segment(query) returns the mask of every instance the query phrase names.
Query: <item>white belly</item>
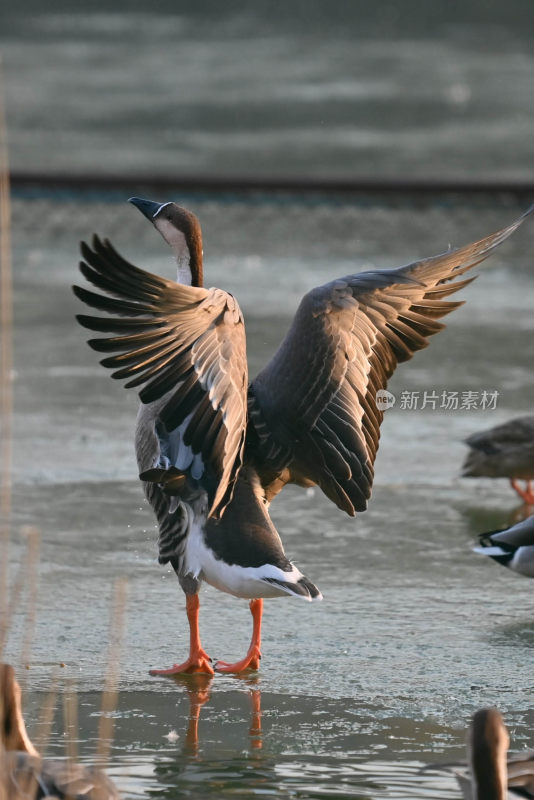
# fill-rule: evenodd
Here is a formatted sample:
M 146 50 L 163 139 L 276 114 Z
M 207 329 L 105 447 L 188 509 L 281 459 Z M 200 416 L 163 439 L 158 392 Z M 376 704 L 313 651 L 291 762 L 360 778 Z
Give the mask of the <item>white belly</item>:
M 204 580 L 218 590 L 228 593 L 237 597 L 250 599 L 279 597 L 293 594 L 290 589 L 286 590 L 279 586 L 268 583 L 265 579 L 273 579 L 290 583 L 296 583 L 304 576 L 294 565 L 290 572 L 285 572 L 272 564 L 266 564 L 259 567 L 243 567 L 236 565 L 230 565 L 215 557 L 213 553 L 205 544 L 202 530 L 203 522 L 195 518 L 188 535 L 185 556 L 185 572 L 198 579 Z

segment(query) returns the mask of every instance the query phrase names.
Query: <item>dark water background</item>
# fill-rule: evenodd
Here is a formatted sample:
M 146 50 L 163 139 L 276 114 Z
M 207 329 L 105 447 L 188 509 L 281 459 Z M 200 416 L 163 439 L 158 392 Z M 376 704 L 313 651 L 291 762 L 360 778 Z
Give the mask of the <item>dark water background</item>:
M 422 764 L 463 754 L 466 720 L 481 705 L 496 704 L 505 712 L 516 748 L 532 746 L 533 584 L 471 553 L 477 533 L 507 524 L 522 513 L 506 482 L 466 481 L 458 478 L 466 434 L 533 409 L 533 220 L 482 267 L 480 278 L 462 293 L 468 304 L 449 318 L 448 329 L 395 375 L 390 391 L 499 391 L 496 410 L 391 409 L 385 417 L 370 510 L 351 521 L 318 493 L 286 488 L 272 508 L 289 556 L 321 587 L 326 600 L 313 606 L 288 600 L 266 602 L 263 665 L 257 676 L 177 683 L 149 678 L 147 669 L 183 659 L 187 641 L 183 600 L 172 574 L 157 566 L 154 524 L 137 481 L 131 444 L 137 399 L 109 379 L 85 344 L 70 286 L 77 278 L 78 240 L 98 230 L 138 265 L 172 277 L 172 263 L 157 233 L 119 196 L 54 195 L 42 188 L 31 195 L 16 191 L 13 204 L 15 389 L 12 564 L 24 558 L 23 524 L 37 525 L 42 532 L 39 601 L 30 671 L 23 670 L 28 723 L 32 736 L 40 732 L 39 714 L 55 663 L 63 663 L 50 753 L 64 754 L 63 690 L 73 680 L 78 689 L 80 758 L 91 761 L 97 736 L 113 579 L 122 575 L 129 580 L 128 618 L 110 771 L 127 797 L 253 797 L 454 798 L 458 792 L 452 779 L 417 772 Z M 80 10 L 57 2 L 0 8 L 0 32 L 12 169 L 138 175 L 185 172 L 211 174 L 533 177 L 533 7 L 528 3 L 248 4 L 96 4 Z M 304 291 L 330 278 L 369 267 L 394 266 L 477 238 L 508 224 L 524 207 L 510 196 L 412 198 L 221 198 L 186 195 L 177 186 L 171 197 L 196 211 L 203 225 L 207 283 L 234 291 L 246 316 L 252 375 L 273 353 Z M 247 646 L 250 622 L 246 604 L 208 589 L 202 593 L 201 627 L 206 648 L 214 658 L 239 657 Z M 12 626 L 6 657 L 19 665 L 24 623 L 22 606 Z
M 20 170 L 50 170 L 129 174 L 156 173 L 259 174 L 273 176 L 492 176 L 524 178 L 533 177 L 534 106 L 534 7 L 526 0 L 461 2 L 413 0 L 372 4 L 366 0 L 322 2 L 143 3 L 29 3 L 16 7 L 3 1 L 0 11 L 0 43 L 4 61 L 13 169 Z

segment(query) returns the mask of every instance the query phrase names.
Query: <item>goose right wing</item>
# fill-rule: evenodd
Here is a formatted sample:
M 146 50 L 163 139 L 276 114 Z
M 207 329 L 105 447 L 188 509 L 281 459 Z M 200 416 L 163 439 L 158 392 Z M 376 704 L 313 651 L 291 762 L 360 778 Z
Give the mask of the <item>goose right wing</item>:
M 373 467 L 378 445 L 383 411 L 377 401 L 377 392 L 384 390 L 398 363 L 409 360 L 416 351 L 427 346 L 429 337 L 445 327 L 438 320 L 463 303 L 445 299 L 474 279 L 460 277 L 491 254 L 521 223 L 534 207 L 508 227 L 467 246 L 399 268 L 349 275 L 314 289 L 303 298 L 287 336 L 271 361 L 252 383 L 249 395 L 249 437 L 267 493 L 272 497 L 287 481 L 304 485 L 317 484 L 334 503 L 351 515 L 366 508 L 373 480 Z

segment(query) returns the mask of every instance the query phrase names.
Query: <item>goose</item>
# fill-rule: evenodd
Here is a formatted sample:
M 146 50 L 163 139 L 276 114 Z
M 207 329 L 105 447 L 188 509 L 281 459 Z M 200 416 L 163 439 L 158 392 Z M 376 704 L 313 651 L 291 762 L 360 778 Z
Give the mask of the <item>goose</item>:
M 493 531 L 482 534 L 479 538 L 480 546 L 473 548 L 474 552 L 490 557 L 498 563 L 511 569 L 527 577 L 534 577 L 534 516 L 530 516 L 507 529 L 499 531 Z
M 507 757 L 509 745 L 509 735 L 501 713 L 496 708 L 483 708 L 474 713 L 470 726 L 468 736 L 468 764 L 433 765 L 429 767 L 444 769 L 453 771 L 461 789 L 464 800 L 515 800 L 519 798 L 534 798 L 534 751 L 527 752 Z
M 0 666 L 0 797 L 10 800 L 23 797 L 35 800 L 50 796 L 61 798 L 67 797 L 91 800 L 116 800 L 120 797 L 115 786 L 103 772 L 93 767 L 87 767 L 67 761 L 42 759 L 27 733 L 21 707 L 21 690 L 15 676 L 15 671 L 11 665 L 2 662 Z
M 503 424 L 473 434 L 464 441 L 470 449 L 462 467 L 462 477 L 475 477 L 508 478 L 512 487 L 525 503 L 534 505 L 534 492 L 531 482 L 534 478 L 534 416 L 526 416 L 512 419 Z M 523 490 L 517 482 L 518 478 L 526 481 L 526 486 Z
M 459 277 L 480 262 L 517 229 L 532 208 L 506 228 L 472 244 L 395 269 L 374 270 L 346 276 L 309 291 L 302 300 L 287 335 L 269 363 L 249 385 L 243 316 L 235 298 L 224 290 L 204 287 L 202 237 L 199 221 L 191 212 L 172 202 L 159 203 L 136 197 L 129 200 L 154 226 L 177 257 L 177 281 L 168 280 L 132 265 L 106 240 L 94 235 L 91 245 L 81 241 L 81 273 L 100 293 L 74 285 L 75 295 L 88 306 L 111 316 L 76 315 L 80 325 L 94 332 L 114 335 L 89 339 L 88 343 L 96 352 L 108 354 L 100 363 L 129 388 L 138 388 L 141 403 L 136 425 L 135 444 L 140 478 L 159 525 L 159 563 L 172 565 L 185 595 L 190 638 L 188 659 L 169 668 L 150 670 L 153 676 L 215 671 L 210 658 L 202 646 L 199 629 L 199 591 L 202 581 L 239 598 L 248 599 L 253 622 L 251 643 L 245 658 L 233 663 L 217 661 L 214 666 L 219 673 L 258 669 L 261 656 L 261 627 L 264 599 L 289 595 L 309 601 L 322 599 L 321 591 L 286 557 L 281 539 L 269 516 L 269 504 L 288 482 L 307 488 L 317 484 L 329 499 L 349 516 L 366 509 L 370 495 L 383 411 L 375 401 L 397 365 L 428 344 L 428 337 L 445 327 L 437 320 L 463 303 L 445 299 L 474 279 Z

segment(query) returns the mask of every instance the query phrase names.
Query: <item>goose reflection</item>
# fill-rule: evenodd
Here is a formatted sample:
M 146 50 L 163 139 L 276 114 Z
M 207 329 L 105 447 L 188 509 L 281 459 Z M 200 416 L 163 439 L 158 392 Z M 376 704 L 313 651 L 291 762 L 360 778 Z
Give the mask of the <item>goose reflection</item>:
M 251 702 L 251 724 L 249 729 L 250 743 L 250 747 L 255 750 L 262 749 L 263 743 L 262 744 L 261 709 L 261 694 L 259 688 L 250 689 L 249 695 Z
M 199 742 L 199 723 L 200 713 L 202 708 L 210 698 L 213 679 L 211 675 L 203 673 L 197 673 L 190 676 L 189 680 L 181 680 L 180 683 L 184 683 L 189 703 L 189 708 L 187 730 L 183 749 L 184 753 L 194 756 L 198 756 Z
M 203 796 L 219 796 L 228 790 L 232 792 L 237 788 L 242 792 L 244 779 L 250 795 L 267 790 L 272 794 L 278 783 L 275 758 L 263 752 L 261 695 L 258 676 L 240 677 L 236 679 L 243 681 L 245 691 L 239 693 L 239 697 L 244 699 L 249 710 L 243 721 L 240 711 L 225 712 L 224 733 L 214 739 L 214 726 L 218 728 L 221 717 L 213 718 L 214 708 L 206 709 L 210 714 L 202 726 L 203 708 L 209 704 L 214 677 L 207 674 L 176 675 L 173 680 L 183 688 L 188 701 L 187 720 L 181 728 L 176 728 L 176 739 L 179 743 L 174 755 L 168 751 L 153 762 L 153 773 L 158 785 L 148 790 L 147 795 L 175 800 L 179 786 L 182 793 L 188 786 L 195 794 L 202 785 Z M 222 757 L 219 749 L 222 744 L 224 753 Z
M 199 724 L 202 708 L 209 700 L 211 696 L 211 690 L 214 679 L 212 675 L 200 673 L 174 676 L 173 680 L 184 687 L 189 703 L 189 708 L 187 720 L 187 728 L 184 741 L 183 754 L 198 757 L 199 753 Z M 235 677 L 247 685 L 250 708 L 249 743 L 250 750 L 262 750 L 262 729 L 261 692 L 259 688 L 259 677 L 254 675 L 249 676 L 241 675 Z

